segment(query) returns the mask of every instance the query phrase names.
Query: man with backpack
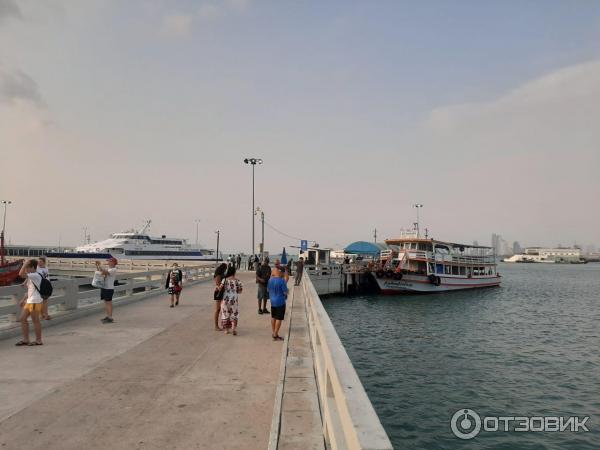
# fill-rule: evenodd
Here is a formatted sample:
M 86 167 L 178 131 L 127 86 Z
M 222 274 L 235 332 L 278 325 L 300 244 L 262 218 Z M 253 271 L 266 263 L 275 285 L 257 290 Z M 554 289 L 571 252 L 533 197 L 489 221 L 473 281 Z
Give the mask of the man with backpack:
M 19 273 L 19 277 L 26 279 L 27 293 L 27 297 L 20 302 L 22 309 L 20 319 L 23 338 L 15 345 L 22 346 L 43 345 L 42 338 L 42 330 L 40 318 L 43 307 L 43 296 L 49 297 L 52 292 L 52 287 L 49 281 L 36 272 L 38 264 L 36 260 L 28 260 L 22 266 Z M 29 339 L 29 329 L 28 318 L 31 317 L 34 327 L 36 339 L 32 344 Z

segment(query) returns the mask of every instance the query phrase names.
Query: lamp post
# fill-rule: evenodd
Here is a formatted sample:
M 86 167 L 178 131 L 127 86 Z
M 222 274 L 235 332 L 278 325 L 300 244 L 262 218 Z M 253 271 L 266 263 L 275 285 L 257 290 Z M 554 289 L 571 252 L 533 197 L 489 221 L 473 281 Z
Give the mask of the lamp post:
M 423 204 L 420 204 L 418 203 L 413 205 L 414 208 L 415 206 L 417 213 L 417 219 L 416 226 L 417 234 L 417 238 L 419 238 L 419 209 L 423 207 Z
M 252 249 L 251 254 L 254 255 L 255 249 L 255 222 L 254 218 L 255 206 L 255 168 L 256 164 L 262 165 L 263 160 L 259 158 L 245 158 L 244 163 L 252 165 Z
M 195 243 L 197 249 L 198 246 L 199 236 L 198 232 L 198 228 L 199 224 L 201 221 L 200 219 L 195 219 L 194 221 L 196 225 L 196 238 Z
M 2 203 L 4 208 L 2 229 L 0 235 L 0 264 L 4 264 L 5 262 L 5 250 L 4 245 L 5 233 L 5 229 L 7 209 L 8 205 L 12 204 L 12 201 L 8 200 L 2 200 L 1 203 Z
M 260 207 L 256 207 L 255 211 L 255 215 L 258 215 L 260 212 L 262 228 L 261 249 L 261 261 L 264 257 L 264 211 L 262 211 Z
M 216 253 L 216 262 L 218 266 L 219 260 L 219 248 L 220 234 L 220 230 L 216 230 L 215 232 L 217 236 Z

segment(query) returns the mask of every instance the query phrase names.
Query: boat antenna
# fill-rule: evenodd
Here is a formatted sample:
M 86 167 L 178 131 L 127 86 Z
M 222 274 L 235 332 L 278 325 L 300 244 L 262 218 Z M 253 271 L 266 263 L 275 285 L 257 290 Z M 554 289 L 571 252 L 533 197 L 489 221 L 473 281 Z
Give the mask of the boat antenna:
M 136 233 L 139 234 L 144 234 L 149 227 L 151 223 L 151 221 L 149 218 L 145 223 L 143 227 Z

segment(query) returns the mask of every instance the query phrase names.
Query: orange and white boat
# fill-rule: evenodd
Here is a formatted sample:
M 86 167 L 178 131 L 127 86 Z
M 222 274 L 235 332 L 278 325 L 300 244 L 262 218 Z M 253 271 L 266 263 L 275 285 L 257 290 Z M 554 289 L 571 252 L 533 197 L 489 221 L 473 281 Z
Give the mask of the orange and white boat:
M 4 238 L 4 229 L 0 233 L 0 286 L 7 286 L 11 284 L 17 280 L 19 272 L 23 263 L 23 260 L 19 260 L 10 262 L 6 261 L 5 257 Z
M 382 293 L 386 294 L 409 293 L 431 293 L 478 288 L 499 286 L 501 282 L 501 277 L 497 270 L 496 256 L 493 248 L 489 247 L 454 243 L 425 238 L 419 238 L 417 234 L 407 233 L 400 238 L 385 240 L 388 249 L 381 251 L 380 263 L 373 272 L 376 281 Z

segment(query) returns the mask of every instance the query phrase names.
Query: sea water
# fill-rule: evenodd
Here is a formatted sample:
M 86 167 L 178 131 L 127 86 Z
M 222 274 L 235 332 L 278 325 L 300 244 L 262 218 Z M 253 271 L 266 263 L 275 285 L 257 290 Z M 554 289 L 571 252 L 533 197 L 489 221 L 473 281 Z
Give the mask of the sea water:
M 502 287 L 427 295 L 369 295 L 325 298 L 323 302 L 374 406 L 393 444 L 396 449 L 600 449 L 600 264 L 584 265 L 532 264 L 499 264 L 499 270 L 503 277 Z M 481 419 L 497 417 L 590 417 L 585 424 L 590 431 L 539 432 L 514 431 L 515 426 L 524 429 L 524 424 L 509 423 L 510 432 L 481 430 L 475 438 L 465 440 L 457 438 L 451 429 L 451 418 L 458 410 L 473 410 Z M 470 427 L 458 431 L 465 433 L 475 428 L 475 420 L 469 413 Z M 488 419 L 487 429 L 494 430 L 494 419 Z

